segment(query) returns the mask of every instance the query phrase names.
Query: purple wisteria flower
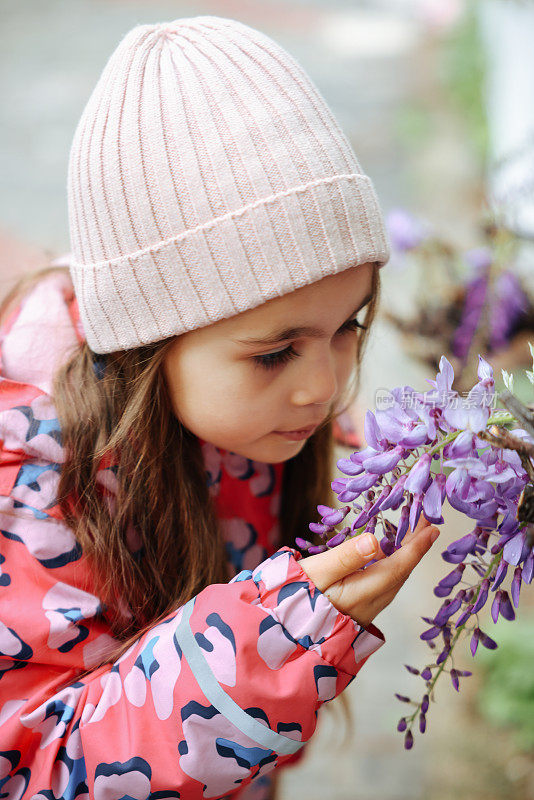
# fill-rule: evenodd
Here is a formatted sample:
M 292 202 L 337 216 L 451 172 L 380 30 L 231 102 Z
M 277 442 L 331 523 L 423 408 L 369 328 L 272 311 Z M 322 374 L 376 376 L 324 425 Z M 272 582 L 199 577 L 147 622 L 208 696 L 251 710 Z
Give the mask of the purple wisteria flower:
M 528 311 L 530 302 L 518 278 L 510 269 L 502 271 L 494 281 L 490 281 L 490 271 L 493 261 L 492 251 L 485 247 L 471 250 L 464 254 L 464 258 L 470 269 L 470 274 L 464 286 L 465 295 L 460 322 L 454 333 L 451 344 L 451 352 L 465 364 L 468 357 L 470 348 L 480 323 L 485 306 L 488 319 L 489 335 L 489 348 L 491 352 L 503 348 L 508 342 L 519 321 Z
M 492 288 L 492 296 L 490 304 L 490 346 L 492 351 L 503 348 L 507 343 L 519 319 L 527 312 L 530 305 L 528 298 L 524 291 L 518 278 L 511 270 L 506 270 L 499 275 Z
M 297 540 L 298 546 L 313 554 L 337 546 L 353 535 L 381 532 L 380 546 L 387 557 L 401 546 L 407 531 L 414 528 L 422 512 L 432 524 L 443 523 L 443 509 L 447 502 L 469 521 L 469 528 L 443 551 L 442 558 L 450 567 L 433 592 L 443 602 L 433 617 L 422 617 L 428 627 L 420 636 L 434 653 L 433 661 L 420 669 L 406 665 L 409 672 L 425 683 L 424 699 L 418 703 L 399 693 L 396 698 L 415 707 L 413 713 L 402 716 L 397 729 L 405 735 L 405 748 L 413 747 L 413 725 L 425 732 L 428 708 L 438 676 L 448 671 L 453 687 L 459 691 L 460 679 L 472 673 L 456 668 L 453 659 L 454 646 L 462 634 L 468 635 L 473 657 L 479 645 L 494 650 L 498 644 L 481 628 L 480 613 L 489 613 L 492 619 L 514 620 L 522 585 L 531 583 L 534 573 L 534 551 L 530 526 L 517 518 L 519 497 L 530 478 L 517 451 L 495 446 L 486 434 L 493 424 L 515 424 L 514 418 L 503 409 L 496 409 L 493 371 L 489 363 L 479 355 L 478 380 L 465 398 L 453 390 L 454 374 L 452 364 L 443 356 L 429 392 L 419 392 L 409 386 L 394 388 L 381 402 L 381 407 L 365 415 L 365 448 L 337 461 L 341 476 L 332 482 L 332 488 L 342 507 L 318 506 L 321 521 L 309 523 L 317 541 Z M 517 441 L 534 443 L 527 432 L 518 427 L 509 431 Z M 396 524 L 386 517 L 389 512 L 398 512 Z M 480 269 L 485 266 L 480 254 Z
M 386 225 L 393 248 L 398 251 L 404 252 L 415 249 L 426 239 L 428 235 L 427 226 L 421 221 L 404 209 L 400 208 L 394 208 L 386 215 Z

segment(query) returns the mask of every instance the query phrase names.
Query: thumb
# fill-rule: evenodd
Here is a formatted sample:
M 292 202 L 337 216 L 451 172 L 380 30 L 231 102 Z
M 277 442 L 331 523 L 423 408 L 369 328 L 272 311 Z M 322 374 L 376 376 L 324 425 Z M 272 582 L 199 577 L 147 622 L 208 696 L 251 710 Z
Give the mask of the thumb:
M 299 564 L 319 590 L 323 591 L 333 584 L 365 566 L 378 553 L 378 542 L 371 533 L 354 537 L 335 547 L 320 554 L 301 559 Z

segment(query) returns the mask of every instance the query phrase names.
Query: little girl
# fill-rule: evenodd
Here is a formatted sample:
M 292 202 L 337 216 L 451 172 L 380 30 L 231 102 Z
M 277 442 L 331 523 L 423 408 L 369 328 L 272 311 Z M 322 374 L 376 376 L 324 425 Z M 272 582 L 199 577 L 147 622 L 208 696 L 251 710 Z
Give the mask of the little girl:
M 182 798 L 267 797 L 271 771 L 291 761 L 313 734 L 320 705 L 341 693 L 384 639 L 371 621 L 392 599 L 438 534 L 424 520 L 392 557 L 384 560 L 373 536 L 359 537 L 329 551 L 304 558 L 291 545 L 317 517 L 316 504 L 332 502 L 332 422 L 346 401 L 376 304 L 379 269 L 388 256 L 381 212 L 372 186 L 325 103 L 299 65 L 268 37 L 230 19 L 198 17 L 131 29 L 110 58 L 78 124 L 69 157 L 68 194 L 72 257 L 68 269 L 52 268 L 21 284 L 4 302 L 1 327 L 0 458 L 0 788 L 3 798 L 36 800 Z

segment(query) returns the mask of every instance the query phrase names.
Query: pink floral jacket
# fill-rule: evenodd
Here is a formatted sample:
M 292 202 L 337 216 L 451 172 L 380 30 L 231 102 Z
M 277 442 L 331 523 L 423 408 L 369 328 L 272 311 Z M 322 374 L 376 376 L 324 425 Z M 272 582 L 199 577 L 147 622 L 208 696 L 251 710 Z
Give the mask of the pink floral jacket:
M 207 477 L 219 513 L 235 577 L 227 584 L 211 585 L 141 636 L 121 658 L 98 668 L 94 667 L 115 645 L 86 560 L 72 532 L 62 520 L 55 493 L 64 456 L 59 425 L 51 398 L 51 380 L 55 369 L 83 337 L 71 284 L 66 276 L 52 276 L 37 284 L 3 325 L 0 337 L 0 796 L 8 800 L 87 800 L 245 797 L 267 784 L 267 773 L 288 761 L 314 734 L 319 706 L 339 694 L 353 679 L 369 655 L 383 643 L 383 636 L 374 626 L 364 629 L 336 610 L 299 567 L 299 551 L 278 547 L 277 511 L 283 465 L 257 463 L 203 443 Z M 115 475 L 110 467 L 99 472 L 101 486 L 112 492 Z

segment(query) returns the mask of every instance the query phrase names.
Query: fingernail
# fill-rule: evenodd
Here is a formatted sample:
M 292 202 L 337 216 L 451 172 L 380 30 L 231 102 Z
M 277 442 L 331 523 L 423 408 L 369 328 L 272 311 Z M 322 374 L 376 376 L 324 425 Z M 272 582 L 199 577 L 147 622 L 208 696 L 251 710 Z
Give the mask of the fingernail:
M 438 529 L 434 529 L 431 535 L 431 543 L 433 544 L 439 536 L 440 532 Z
M 373 554 L 375 551 L 375 541 L 372 535 L 367 534 L 367 535 L 357 537 L 356 547 L 360 554 L 366 556 Z

